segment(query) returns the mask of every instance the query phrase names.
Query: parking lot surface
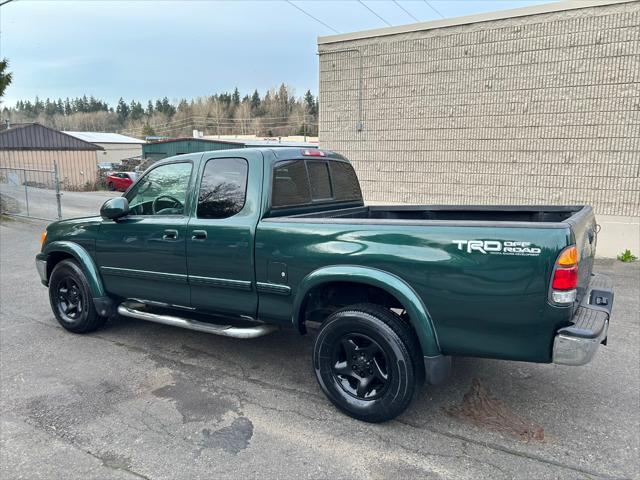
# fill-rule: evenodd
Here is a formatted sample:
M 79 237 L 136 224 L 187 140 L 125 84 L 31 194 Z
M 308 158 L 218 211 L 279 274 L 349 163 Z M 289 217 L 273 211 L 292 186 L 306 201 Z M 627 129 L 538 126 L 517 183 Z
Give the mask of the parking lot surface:
M 375 425 L 358 422 L 336 411 L 319 390 L 310 364 L 312 338 L 286 330 L 254 340 L 235 340 L 129 319 L 112 319 L 103 330 L 87 335 L 74 335 L 60 328 L 50 311 L 46 289 L 39 284 L 33 261 L 43 223 L 2 219 L 0 226 L 0 385 L 1 391 L 0 478 L 164 479 L 185 478 L 414 478 L 426 479 L 579 478 L 640 478 L 639 453 L 640 410 L 639 357 L 640 264 L 598 260 L 595 270 L 612 276 L 617 291 L 607 347 L 601 348 L 592 364 L 580 368 L 466 358 L 454 358 L 452 377 L 443 385 L 426 389 L 405 414 L 391 422 Z

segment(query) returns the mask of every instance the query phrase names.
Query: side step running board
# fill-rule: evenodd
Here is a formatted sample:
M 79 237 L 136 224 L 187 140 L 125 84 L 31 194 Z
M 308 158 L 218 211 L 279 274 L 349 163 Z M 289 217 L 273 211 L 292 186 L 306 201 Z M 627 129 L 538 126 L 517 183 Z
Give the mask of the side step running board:
M 142 310 L 145 305 L 138 302 L 129 302 L 125 301 L 118 306 L 117 310 L 120 315 L 157 323 L 213 334 L 230 337 L 246 339 L 260 337 L 273 332 L 278 329 L 275 325 L 259 325 L 248 327 L 237 327 L 230 325 L 217 325 L 165 314 L 156 314 Z

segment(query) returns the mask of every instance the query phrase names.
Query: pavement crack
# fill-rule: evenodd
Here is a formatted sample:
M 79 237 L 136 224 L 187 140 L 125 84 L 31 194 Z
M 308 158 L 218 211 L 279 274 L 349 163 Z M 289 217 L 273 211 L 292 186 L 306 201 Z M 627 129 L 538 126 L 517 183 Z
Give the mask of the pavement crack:
M 103 467 L 113 471 L 121 471 L 131 475 L 139 479 L 148 480 L 152 480 L 151 478 L 126 466 L 115 466 L 109 463 L 108 459 L 78 444 L 64 436 L 57 435 L 50 430 L 46 428 L 22 419 L 17 420 L 20 421 L 42 432 L 51 438 L 55 439 L 64 443 L 79 451 L 84 453 L 94 458 L 99 461 Z
M 586 468 L 567 464 L 537 455 L 523 452 L 491 442 L 480 441 L 466 436 L 450 432 L 446 432 L 425 426 L 416 425 L 401 419 L 396 419 L 397 422 L 412 428 L 419 430 L 427 430 L 433 433 L 445 436 L 454 439 L 470 443 L 504 453 L 550 465 L 587 475 L 604 479 L 615 480 L 623 477 L 612 476 Z

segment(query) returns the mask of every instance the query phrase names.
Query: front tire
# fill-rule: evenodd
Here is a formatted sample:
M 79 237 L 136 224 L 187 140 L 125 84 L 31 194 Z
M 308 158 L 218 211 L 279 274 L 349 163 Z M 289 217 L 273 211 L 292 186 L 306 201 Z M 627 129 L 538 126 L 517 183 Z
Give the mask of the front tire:
M 86 333 L 97 330 L 105 323 L 106 317 L 99 316 L 95 308 L 88 281 L 82 269 L 74 260 L 66 259 L 58 263 L 54 268 L 49 281 L 49 299 L 54 315 L 62 327 L 69 331 L 76 333 Z
M 322 325 L 314 343 L 313 356 L 314 371 L 321 388 L 335 406 L 353 418 L 369 422 L 383 422 L 394 418 L 403 412 L 411 402 L 421 375 L 416 359 L 421 359 L 420 349 L 413 333 L 405 322 L 392 311 L 374 304 L 360 304 L 341 309 L 331 315 Z

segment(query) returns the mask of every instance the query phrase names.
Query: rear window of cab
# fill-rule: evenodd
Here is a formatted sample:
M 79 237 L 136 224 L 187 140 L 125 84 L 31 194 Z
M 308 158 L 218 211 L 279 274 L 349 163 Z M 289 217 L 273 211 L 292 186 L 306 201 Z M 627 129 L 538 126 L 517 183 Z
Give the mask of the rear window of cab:
M 339 161 L 315 160 L 291 160 L 277 163 L 273 170 L 272 191 L 272 208 L 297 207 L 327 202 L 337 202 L 362 201 L 362 196 L 358 180 L 353 167 L 348 163 Z

